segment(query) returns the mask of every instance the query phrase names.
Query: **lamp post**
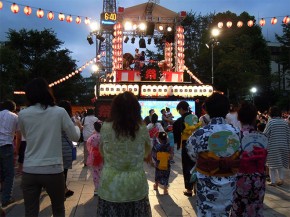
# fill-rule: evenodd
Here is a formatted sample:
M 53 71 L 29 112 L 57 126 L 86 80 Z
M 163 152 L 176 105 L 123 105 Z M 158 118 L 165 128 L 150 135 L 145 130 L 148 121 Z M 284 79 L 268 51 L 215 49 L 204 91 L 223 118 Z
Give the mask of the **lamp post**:
M 96 78 L 95 93 L 96 99 L 98 99 L 99 95 L 99 70 L 100 70 L 98 65 L 96 64 L 95 63 L 92 67 L 93 73 L 94 74 Z
M 211 49 L 211 71 L 212 77 L 211 75 L 212 84 L 213 86 L 214 82 L 214 46 L 219 43 L 218 42 L 216 39 L 216 37 L 220 34 L 220 30 L 215 28 L 213 30 L 212 28 L 211 35 L 211 39 L 210 43 Z M 208 44 L 205 45 L 209 48 L 210 48 Z
M 254 98 L 255 96 L 256 91 L 257 93 L 257 88 L 256 87 L 252 87 L 250 90 L 252 98 L 252 101 L 255 106 Z

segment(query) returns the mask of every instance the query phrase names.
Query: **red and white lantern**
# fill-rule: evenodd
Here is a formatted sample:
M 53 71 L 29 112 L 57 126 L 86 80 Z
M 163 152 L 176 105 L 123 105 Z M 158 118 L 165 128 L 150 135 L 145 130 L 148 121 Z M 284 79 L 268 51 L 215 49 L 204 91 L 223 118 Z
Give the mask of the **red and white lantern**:
M 11 6 L 11 11 L 14 13 L 18 13 L 19 11 L 19 6 L 15 3 L 14 2 Z
M 37 11 L 37 17 L 39 18 L 43 18 L 44 14 L 44 12 L 40 7 Z
M 265 19 L 263 18 L 259 21 L 260 25 L 260 26 L 264 26 L 266 23 Z
M 85 22 L 86 25 L 90 24 L 90 21 L 88 17 L 86 17 L 84 22 Z
M 3 4 L 0 0 L 0 11 L 3 7 Z
M 254 25 L 254 21 L 253 20 L 249 20 L 247 23 L 248 27 L 252 27 Z
M 290 20 L 289 16 L 285 16 L 283 20 L 284 25 L 285 24 L 288 24 L 290 21 Z
M 243 22 L 242 21 L 238 21 L 237 23 L 237 27 L 240 28 L 243 26 Z
M 72 22 L 73 19 L 71 15 L 69 15 L 66 17 L 66 21 L 69 23 Z
M 218 24 L 218 28 L 223 28 L 223 22 L 219 22 Z
M 59 13 L 59 16 L 58 17 L 60 21 L 64 21 L 65 17 L 66 16 L 62 13 Z
M 31 7 L 27 6 L 25 6 L 24 8 L 24 12 L 28 17 L 32 12 L 32 11 Z
M 274 16 L 271 20 L 271 24 L 274 25 L 277 23 L 277 18 L 275 17 Z
M 226 24 L 228 28 L 231 28 L 232 26 L 232 22 L 230 21 L 229 20 Z
M 77 19 L 75 20 L 77 24 L 80 24 L 81 22 L 81 18 L 79 16 L 75 18 Z
M 51 11 L 49 11 L 47 15 L 47 19 L 49 20 L 53 20 L 54 18 L 54 13 Z

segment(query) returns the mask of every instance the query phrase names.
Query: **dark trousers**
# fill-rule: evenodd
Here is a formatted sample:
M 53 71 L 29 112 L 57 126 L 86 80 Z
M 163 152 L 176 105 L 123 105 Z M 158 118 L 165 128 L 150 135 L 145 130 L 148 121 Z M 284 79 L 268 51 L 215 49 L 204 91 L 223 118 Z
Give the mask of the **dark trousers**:
M 184 181 L 185 189 L 189 190 L 193 190 L 193 183 L 189 183 L 191 176 L 190 172 L 193 167 L 194 167 L 195 163 L 192 161 L 188 155 L 185 145 L 186 145 L 186 141 L 183 141 L 181 154 L 182 160 L 182 166 Z
M 25 211 L 25 217 L 37 217 L 39 213 L 40 194 L 43 186 L 46 190 L 51 200 L 53 216 L 56 217 L 65 217 L 64 196 L 64 176 L 63 172 L 56 174 L 35 174 L 23 173 L 22 180 L 23 195 L 24 199 Z

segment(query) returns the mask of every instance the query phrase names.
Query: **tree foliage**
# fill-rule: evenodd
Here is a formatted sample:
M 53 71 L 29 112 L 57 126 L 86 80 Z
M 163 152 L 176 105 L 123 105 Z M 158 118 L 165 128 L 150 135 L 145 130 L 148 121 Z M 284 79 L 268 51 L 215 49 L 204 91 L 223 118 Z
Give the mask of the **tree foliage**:
M 226 11 L 228 12 L 216 14 L 213 18 L 212 22 L 209 26 L 208 31 L 205 31 L 202 37 L 203 44 L 201 43 L 199 55 L 197 62 L 197 70 L 203 74 L 202 78 L 208 78 L 203 80 L 206 83 L 211 83 L 211 49 L 209 49 L 204 45 L 211 41 L 210 29 L 217 27 L 218 22 L 226 23 L 226 21 L 231 20 L 234 25 L 230 28 L 224 27 L 221 31 L 220 35 L 215 39 L 219 42 L 218 45 L 213 47 L 214 67 L 214 85 L 215 89 L 222 91 L 228 94 L 231 100 L 238 102 L 248 94 L 251 86 L 257 86 L 261 92 L 265 92 L 269 91 L 271 86 L 270 73 L 270 54 L 267 48 L 266 41 L 262 35 L 261 28 L 257 25 L 250 27 L 246 26 L 247 21 L 254 18 L 254 17 L 245 12 L 239 15 Z M 240 20 L 244 23 L 243 28 L 238 28 L 235 24 Z
M 9 28 L 7 35 L 7 41 L 2 44 L 0 48 L 1 80 L 1 85 L 3 92 L 1 90 L 1 99 L 13 97 L 13 91 L 23 91 L 27 82 L 36 77 L 43 77 L 50 83 L 51 83 L 64 77 L 76 70 L 76 63 L 70 56 L 71 52 L 67 49 L 59 49 L 63 43 L 59 40 L 51 29 L 45 29 L 42 31 L 22 29 L 18 32 Z M 82 77 L 79 74 L 53 87 L 54 94 L 57 100 L 66 99 L 75 102 L 76 97 L 80 98 L 85 89 Z

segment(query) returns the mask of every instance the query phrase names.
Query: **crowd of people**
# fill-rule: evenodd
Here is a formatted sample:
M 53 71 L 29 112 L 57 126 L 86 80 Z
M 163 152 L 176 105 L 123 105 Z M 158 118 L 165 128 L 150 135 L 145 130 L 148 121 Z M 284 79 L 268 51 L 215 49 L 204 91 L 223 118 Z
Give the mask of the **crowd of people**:
M 130 92 L 121 93 L 112 100 L 109 118 L 103 122 L 96 117 L 93 109 L 88 109 L 86 113 L 73 115 L 70 101 L 61 101 L 57 104 L 52 92 L 45 79 L 37 78 L 28 83 L 25 91 L 28 104 L 26 108 L 16 113 L 16 105 L 11 99 L 1 103 L 0 116 L 0 157 L 1 209 L 15 202 L 13 195 L 15 156 L 18 156 L 18 172 L 22 177 L 22 187 L 26 217 L 39 215 L 40 193 L 45 189 L 51 200 L 53 216 L 65 216 L 65 200 L 74 194 L 73 189 L 68 189 L 67 182 L 68 170 L 72 168 L 72 163 L 75 158 L 75 145 L 83 145 L 84 149 L 83 167 L 91 167 L 94 185 L 94 194 L 97 198 L 97 216 L 152 216 L 148 193 L 148 184 L 144 166 L 144 161 L 155 169 L 155 181 L 153 189 L 159 192 L 159 187 L 163 185 L 163 195 L 169 194 L 169 184 L 171 167 L 174 162 L 174 150 L 181 150 L 182 169 L 185 190 L 180 193 L 188 197 L 196 195 L 197 216 L 263 216 L 263 202 L 267 180 L 270 187 L 280 186 L 284 184 L 284 168 L 289 168 L 290 118 L 276 106 L 272 106 L 267 113 L 260 113 L 252 103 L 244 102 L 237 107 L 231 105 L 227 97 L 216 92 L 206 99 L 203 105 L 203 113 L 199 118 L 195 115 L 186 101 L 180 101 L 176 108 L 181 117 L 173 117 L 169 108 L 165 108 L 160 111 L 161 121 L 158 120 L 158 115 L 152 107 L 144 120 L 141 116 L 141 107 L 136 97 Z

